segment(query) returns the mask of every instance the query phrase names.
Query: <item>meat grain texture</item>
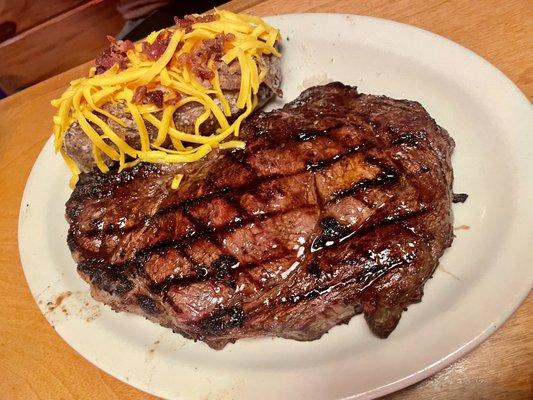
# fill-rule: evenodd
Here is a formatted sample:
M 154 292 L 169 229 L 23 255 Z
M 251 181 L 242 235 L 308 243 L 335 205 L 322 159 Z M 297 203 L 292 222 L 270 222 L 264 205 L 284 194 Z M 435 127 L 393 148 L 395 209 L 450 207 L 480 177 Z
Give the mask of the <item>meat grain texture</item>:
M 359 93 L 354 87 L 333 83 L 308 89 L 282 109 L 257 113 L 248 119 L 242 129 L 248 144 L 245 150 L 214 153 L 202 161 L 187 165 L 142 165 L 119 173 L 102 174 L 98 172 L 84 173 L 66 206 L 69 229 L 68 242 L 82 278 L 90 284 L 92 295 L 115 310 L 137 313 L 190 339 L 201 340 L 217 350 L 242 337 L 275 336 L 299 340 L 316 340 L 337 324 L 348 322 L 355 314 L 363 313 L 373 333 L 386 338 L 395 328 L 403 311 L 411 304 L 421 300 L 424 282 L 431 276 L 442 254 L 452 241 L 452 171 L 450 159 L 454 143 L 445 130 L 439 127 L 419 103 Z M 185 174 L 181 186 L 173 192 L 169 185 L 177 172 Z

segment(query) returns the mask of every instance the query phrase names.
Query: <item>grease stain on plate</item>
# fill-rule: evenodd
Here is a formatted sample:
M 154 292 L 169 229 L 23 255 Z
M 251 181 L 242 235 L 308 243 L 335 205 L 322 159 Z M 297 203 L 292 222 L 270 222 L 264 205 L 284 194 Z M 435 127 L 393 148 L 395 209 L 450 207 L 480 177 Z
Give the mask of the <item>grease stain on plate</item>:
M 154 354 L 155 352 L 158 348 L 164 336 L 168 332 L 163 332 L 162 334 L 158 335 L 152 344 L 148 346 L 145 360 L 147 363 L 153 360 Z
M 46 292 L 50 289 L 51 285 L 52 284 L 48 284 L 45 288 L 36 295 L 35 294 L 35 298 L 39 306 L 40 304 L 40 307 L 43 303 L 43 299 L 41 298 L 45 293 Z
M 149 345 L 147 347 L 146 351 L 145 362 L 148 363 L 152 361 L 157 352 L 162 352 L 166 351 L 174 352 L 179 350 L 187 344 L 189 340 L 175 334 L 168 330 L 155 337 L 154 341 Z
M 459 281 L 461 281 L 461 279 L 456 275 L 443 267 L 442 264 L 438 264 L 440 265 L 436 268 L 440 271 L 450 276 L 456 280 Z
M 245 380 L 241 378 L 234 381 L 231 385 L 216 392 L 214 394 L 210 394 L 209 399 L 224 400 L 239 398 L 239 394 L 246 385 Z
M 53 324 L 59 323 L 67 319 L 72 316 L 83 320 L 90 323 L 101 315 L 101 305 L 94 300 L 92 298 L 88 291 L 66 291 L 55 294 L 47 301 L 45 315 L 48 320 Z
M 298 87 L 298 91 L 302 91 L 309 88 L 313 86 L 322 85 L 332 82 L 333 82 L 333 79 L 329 77 L 326 73 L 322 72 L 323 73 L 318 73 L 310 76 L 303 80 Z

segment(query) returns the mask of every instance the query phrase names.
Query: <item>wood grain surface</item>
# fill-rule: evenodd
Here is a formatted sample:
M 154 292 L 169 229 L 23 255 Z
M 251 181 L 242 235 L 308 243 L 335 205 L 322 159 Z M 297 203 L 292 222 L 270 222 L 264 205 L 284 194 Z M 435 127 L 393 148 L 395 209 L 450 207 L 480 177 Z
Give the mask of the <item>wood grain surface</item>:
M 40 313 L 27 287 L 19 260 L 17 244 L 17 220 L 21 196 L 29 172 L 51 129 L 52 109 L 48 102 L 63 90 L 69 81 L 78 76 L 87 68 L 83 65 L 25 90 L 0 102 L 0 231 L 0 374 L 0 399 L 155 399 L 106 374 L 82 358 L 59 337 Z M 531 99 L 533 95 L 532 69 L 533 51 L 532 40 L 533 6 L 529 0 L 486 0 L 464 1 L 422 0 L 371 0 L 361 1 L 339 0 L 236 0 L 226 4 L 226 8 L 264 15 L 292 12 L 342 12 L 378 16 L 403 22 L 433 31 L 466 46 L 490 61 L 508 75 Z M 533 295 L 526 301 L 501 329 L 471 353 L 429 379 L 391 395 L 387 399 L 497 399 L 523 400 L 533 398 Z M 499 307 L 488 299 L 487 306 Z
M 76 7 L 88 0 L 54 0 L 43 6 L 43 2 L 28 0 L 0 0 L 0 22 L 11 21 L 16 22 L 16 29 L 15 34 L 19 34 L 51 18 Z
M 12 93 L 16 90 L 23 88 L 92 59 L 100 53 L 109 45 L 105 34 L 117 35 L 125 22 L 116 8 L 117 0 L 91 0 L 58 15 L 0 44 L 0 87 L 7 93 Z M 41 3 L 41 8 L 46 3 Z

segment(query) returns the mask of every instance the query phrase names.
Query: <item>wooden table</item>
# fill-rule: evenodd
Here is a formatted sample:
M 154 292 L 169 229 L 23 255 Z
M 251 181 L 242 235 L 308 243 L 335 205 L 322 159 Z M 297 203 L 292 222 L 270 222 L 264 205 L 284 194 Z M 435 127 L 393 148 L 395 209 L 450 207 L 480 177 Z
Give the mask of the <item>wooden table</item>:
M 80 66 L 23 91 L 0 102 L 0 267 L 0 399 L 154 399 L 106 374 L 81 357 L 60 338 L 42 316 L 32 298 L 24 278 L 17 250 L 17 218 L 23 188 L 30 170 L 50 131 L 52 109 L 48 102 L 63 90 L 69 81 L 86 70 L 87 66 Z M 533 95 L 533 56 L 532 35 L 533 7 L 528 0 L 486 0 L 464 1 L 422 0 L 357 0 L 234 0 L 225 5 L 228 9 L 263 15 L 294 12 L 340 12 L 376 16 L 408 23 L 443 35 L 471 49 L 490 61 L 510 77 L 531 99 Z M 474 351 L 431 378 L 387 397 L 391 399 L 530 399 L 533 395 L 533 340 L 533 295 L 528 299 L 504 326 Z

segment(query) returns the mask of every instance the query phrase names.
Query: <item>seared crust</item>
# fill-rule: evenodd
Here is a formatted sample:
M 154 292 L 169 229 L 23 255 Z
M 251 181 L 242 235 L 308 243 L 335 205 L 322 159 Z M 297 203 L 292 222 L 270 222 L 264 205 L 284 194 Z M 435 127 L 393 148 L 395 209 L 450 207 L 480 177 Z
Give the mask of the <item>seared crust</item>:
M 452 175 L 450 159 L 454 144 L 447 132 L 438 126 L 419 103 L 357 93 L 356 88 L 334 83 L 305 90 L 298 98 L 281 109 L 252 116 L 241 129 L 248 144 L 244 151 L 215 153 L 206 159 L 188 166 L 141 165 L 118 174 L 84 173 L 67 204 L 67 218 L 70 225 L 68 242 L 82 277 L 90 283 L 93 296 L 119 311 L 135 312 L 190 338 L 202 340 L 215 349 L 243 337 L 276 336 L 301 340 L 316 340 L 332 327 L 362 312 L 374 334 L 386 338 L 396 326 L 403 310 L 421 299 L 424 284 L 453 238 L 451 225 Z M 178 191 L 168 187 L 174 175 L 184 167 L 186 175 Z

